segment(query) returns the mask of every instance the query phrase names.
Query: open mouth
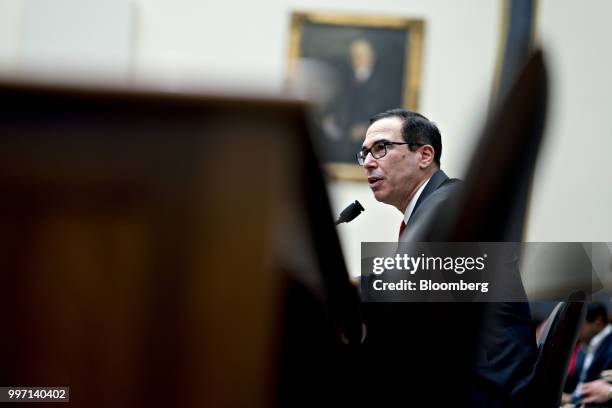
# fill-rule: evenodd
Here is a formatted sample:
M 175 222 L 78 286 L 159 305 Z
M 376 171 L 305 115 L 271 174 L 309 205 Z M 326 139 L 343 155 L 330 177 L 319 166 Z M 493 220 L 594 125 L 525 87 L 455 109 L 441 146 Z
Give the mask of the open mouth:
M 383 179 L 382 177 L 376 176 L 370 176 L 369 178 L 368 176 L 368 181 L 370 188 L 374 188 L 378 186 L 382 183 Z

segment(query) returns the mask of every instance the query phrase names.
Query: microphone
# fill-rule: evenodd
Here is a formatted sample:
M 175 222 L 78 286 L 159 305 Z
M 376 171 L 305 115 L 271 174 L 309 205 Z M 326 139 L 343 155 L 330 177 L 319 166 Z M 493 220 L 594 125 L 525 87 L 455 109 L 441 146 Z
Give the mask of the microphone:
M 356 199 L 355 202 L 348 205 L 341 213 L 338 219 L 335 223 L 335 225 L 342 223 L 347 223 L 351 221 L 364 211 L 363 207 Z

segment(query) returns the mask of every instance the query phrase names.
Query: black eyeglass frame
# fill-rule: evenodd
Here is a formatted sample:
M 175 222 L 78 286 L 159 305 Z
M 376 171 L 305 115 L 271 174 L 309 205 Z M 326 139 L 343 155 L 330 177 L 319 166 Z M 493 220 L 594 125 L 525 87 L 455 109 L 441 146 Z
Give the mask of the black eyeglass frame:
M 409 145 L 409 147 L 414 146 L 422 146 L 426 145 L 422 143 L 410 142 L 397 142 L 385 141 L 381 141 L 373 144 L 371 148 L 367 149 L 363 149 L 359 152 L 355 154 L 357 162 L 360 166 L 363 166 L 368 154 L 372 154 L 373 159 L 380 159 L 386 156 L 388 152 L 387 146 L 392 145 Z M 377 157 L 372 150 L 375 146 L 382 144 L 384 148 L 384 153 Z

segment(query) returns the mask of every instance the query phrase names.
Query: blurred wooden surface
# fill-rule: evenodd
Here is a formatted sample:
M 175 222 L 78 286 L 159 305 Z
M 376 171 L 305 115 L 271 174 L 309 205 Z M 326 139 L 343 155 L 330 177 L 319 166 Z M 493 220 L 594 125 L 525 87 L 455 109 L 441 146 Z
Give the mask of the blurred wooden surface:
M 303 104 L 289 101 L 209 97 L 137 91 L 71 89 L 0 83 L 0 270 L 0 308 L 5 326 L 0 343 L 1 385 L 70 386 L 72 406 L 103 407 L 153 406 L 268 407 L 277 404 L 281 345 L 288 341 L 285 334 L 288 259 L 312 256 L 311 236 L 302 229 L 286 227 L 289 220 L 302 217 L 302 226 L 310 221 L 304 213 L 303 173 L 313 159 L 309 148 Z M 307 280 L 312 293 L 325 286 L 316 262 Z M 327 206 L 321 175 L 315 173 L 317 200 Z M 281 253 L 278 238 L 296 241 L 291 253 Z M 337 281 L 348 280 L 341 261 Z M 332 227 L 329 210 L 318 216 Z M 340 251 L 335 235 L 331 236 L 332 250 Z M 289 373 L 299 371 L 299 367 L 289 367 Z

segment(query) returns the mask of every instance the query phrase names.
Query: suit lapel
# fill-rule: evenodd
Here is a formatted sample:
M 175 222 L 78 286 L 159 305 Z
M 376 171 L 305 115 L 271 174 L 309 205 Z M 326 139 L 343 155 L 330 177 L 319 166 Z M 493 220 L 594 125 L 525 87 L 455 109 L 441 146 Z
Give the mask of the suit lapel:
M 592 363 L 588 370 L 587 380 L 596 379 L 600 378 L 600 372 L 607 368 L 603 366 L 604 362 L 608 361 L 607 355 L 610 351 L 610 345 L 612 341 L 612 332 L 604 338 L 598 347 L 593 357 Z
M 447 175 L 440 169 L 434 173 L 422 192 L 418 199 L 412 212 L 413 215 L 417 209 L 422 202 L 433 192 L 439 188 L 444 182 L 448 180 Z

